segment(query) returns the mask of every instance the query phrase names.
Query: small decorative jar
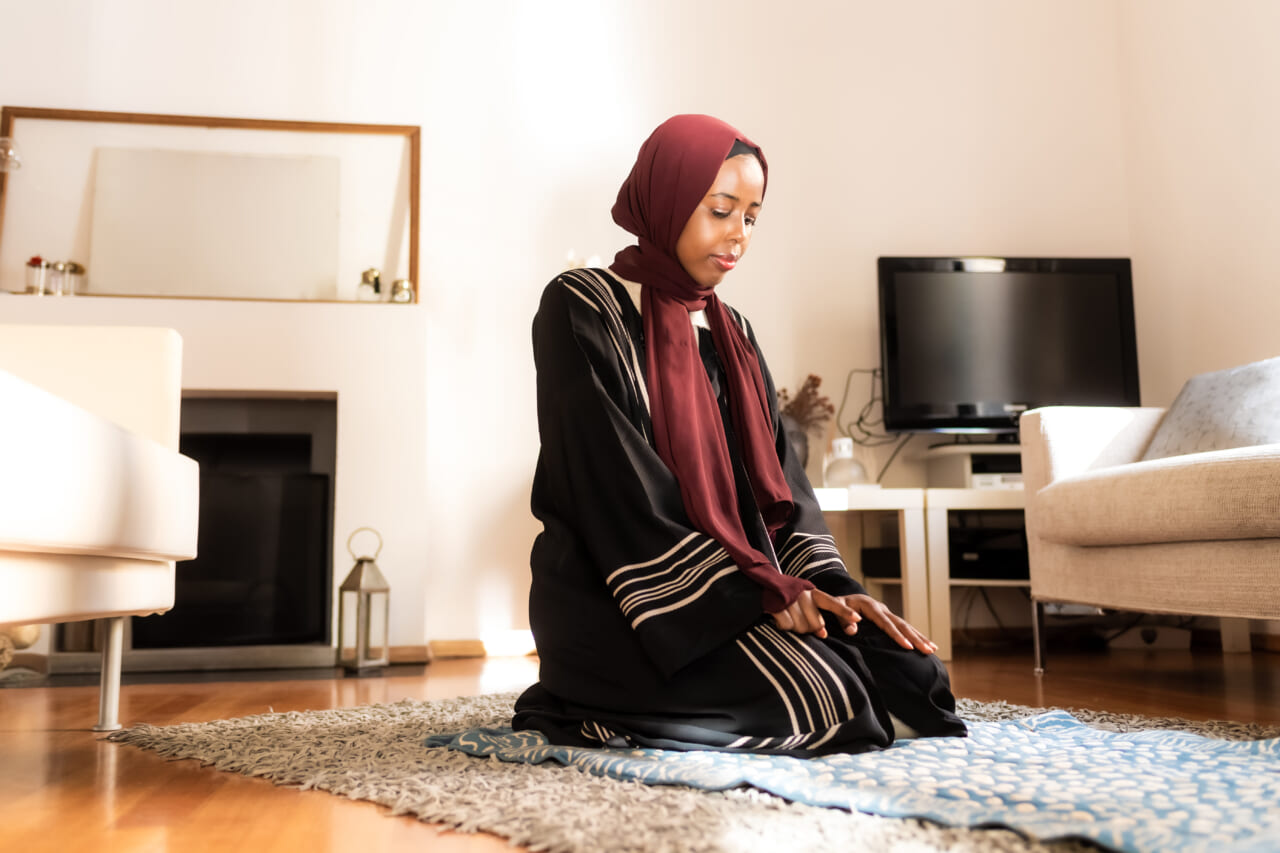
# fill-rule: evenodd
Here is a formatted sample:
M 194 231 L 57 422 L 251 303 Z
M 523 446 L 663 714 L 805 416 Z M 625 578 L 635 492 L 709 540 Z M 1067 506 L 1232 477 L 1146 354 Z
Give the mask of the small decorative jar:
M 27 263 L 25 268 L 26 278 L 26 286 L 25 293 L 35 295 L 44 295 L 48 290 L 51 268 L 51 264 L 39 256 L 34 256 Z

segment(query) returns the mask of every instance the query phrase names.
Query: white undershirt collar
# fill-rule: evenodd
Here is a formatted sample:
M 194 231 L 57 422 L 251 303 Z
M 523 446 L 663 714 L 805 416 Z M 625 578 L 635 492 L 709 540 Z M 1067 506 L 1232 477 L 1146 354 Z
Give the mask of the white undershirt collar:
M 642 312 L 641 303 L 642 284 L 622 278 L 613 273 L 624 286 L 631 298 L 637 310 Z M 698 328 L 711 329 L 706 314 L 705 309 L 699 309 L 689 312 L 692 325 Z

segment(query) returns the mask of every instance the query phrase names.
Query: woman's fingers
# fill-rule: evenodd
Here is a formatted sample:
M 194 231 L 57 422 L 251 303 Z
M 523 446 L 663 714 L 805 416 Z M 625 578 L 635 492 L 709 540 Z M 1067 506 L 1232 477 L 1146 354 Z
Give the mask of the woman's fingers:
M 778 628 L 799 633 L 814 633 L 821 637 L 827 637 L 825 624 L 820 611 L 820 606 L 813 596 L 814 590 L 806 590 L 791 604 L 782 610 L 770 614 Z
M 794 621 L 790 613 L 791 607 L 770 614 L 773 618 L 777 627 L 782 630 L 794 630 Z
M 883 608 L 883 619 L 876 621 L 896 643 L 904 648 L 917 650 L 927 654 L 935 653 L 937 646 L 905 620 L 885 608 Z
M 793 606 L 799 606 L 803 621 L 803 628 L 797 630 L 802 633 L 815 633 L 821 638 L 825 638 L 827 634 L 824 621 L 819 610 L 819 606 L 815 599 L 814 591 L 807 590 L 802 593 Z M 819 591 L 817 595 L 824 595 Z
M 832 613 L 842 625 L 846 634 L 853 635 L 857 630 L 856 624 L 862 617 L 844 600 L 819 591 L 815 591 L 815 601 L 819 607 Z
M 909 629 L 909 637 L 912 641 L 912 645 L 918 650 L 927 654 L 931 654 L 937 652 L 937 645 L 924 635 L 908 623 L 904 621 L 904 625 Z
M 889 612 L 884 620 L 880 623 L 882 627 L 891 638 L 901 646 L 908 649 L 915 648 L 915 644 L 904 629 L 908 627 L 904 621 L 900 626 L 900 620 Z
M 931 654 L 937 651 L 937 646 L 907 621 L 893 613 L 885 604 L 865 595 L 846 597 L 846 602 L 864 615 L 869 616 L 897 644 L 906 649 L 914 649 L 926 654 Z

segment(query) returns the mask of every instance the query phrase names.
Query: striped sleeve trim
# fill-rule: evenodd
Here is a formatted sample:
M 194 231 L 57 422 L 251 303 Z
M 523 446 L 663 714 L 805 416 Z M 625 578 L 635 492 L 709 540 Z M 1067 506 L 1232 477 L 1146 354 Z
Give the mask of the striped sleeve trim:
M 835 545 L 834 538 L 829 535 L 792 532 L 779 550 L 778 555 L 781 569 L 786 574 L 806 579 L 810 579 L 827 572 L 846 573 L 846 568 Z
M 606 583 L 622 612 L 630 621 L 633 628 L 637 628 L 649 619 L 687 607 L 700 599 L 720 580 L 736 573 L 738 569 L 727 552 L 707 536 L 694 531 L 663 554 L 650 560 L 621 567 L 606 577 Z

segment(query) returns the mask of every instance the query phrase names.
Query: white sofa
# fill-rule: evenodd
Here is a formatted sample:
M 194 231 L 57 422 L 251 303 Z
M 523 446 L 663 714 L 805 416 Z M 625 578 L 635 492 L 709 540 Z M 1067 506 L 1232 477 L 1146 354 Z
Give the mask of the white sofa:
M 0 625 L 105 619 L 98 730 L 116 730 L 124 617 L 165 612 L 174 606 L 175 561 L 195 557 L 198 513 L 198 465 L 177 452 L 181 391 L 182 340 L 174 330 L 154 328 L 0 325 Z
M 1042 628 L 1043 602 L 1069 602 L 1128 611 L 1222 617 L 1224 651 L 1249 651 L 1249 619 L 1280 619 L 1280 444 L 1240 447 L 1140 461 L 1166 413 L 1162 408 L 1052 407 L 1026 412 L 1020 420 L 1037 671 L 1043 671 Z

